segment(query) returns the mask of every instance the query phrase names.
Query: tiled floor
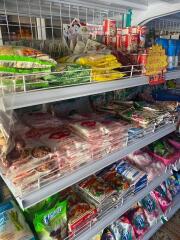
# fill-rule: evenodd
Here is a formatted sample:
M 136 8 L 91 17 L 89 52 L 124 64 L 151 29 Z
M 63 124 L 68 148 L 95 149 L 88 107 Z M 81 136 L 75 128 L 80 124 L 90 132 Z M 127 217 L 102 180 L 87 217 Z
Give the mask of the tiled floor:
M 180 209 L 169 221 L 162 226 L 159 230 L 151 239 L 152 240 L 180 240 Z

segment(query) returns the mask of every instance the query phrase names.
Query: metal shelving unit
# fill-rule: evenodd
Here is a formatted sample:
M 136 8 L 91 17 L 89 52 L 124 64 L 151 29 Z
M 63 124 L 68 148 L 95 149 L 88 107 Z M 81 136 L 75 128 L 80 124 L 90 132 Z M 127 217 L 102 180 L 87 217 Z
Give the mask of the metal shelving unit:
M 103 17 L 112 17 L 120 20 L 119 23 L 122 24 L 122 16 L 127 13 L 129 8 L 140 9 L 146 9 L 148 4 L 147 0 L 140 3 L 134 0 L 128 1 L 121 1 L 121 4 L 117 4 L 117 1 L 98 1 L 102 3 L 75 0 L 67 2 L 57 0 L 35 1 L 37 0 L 28 1 L 16 0 L 16 2 L 11 0 L 4 0 L 0 5 L 0 13 L 2 17 L 3 24 L 0 24 L 0 45 L 3 39 L 1 32 L 1 28 L 7 28 L 7 35 L 4 39 L 9 43 L 12 39 L 11 33 L 15 27 L 19 29 L 19 34 L 22 35 L 22 28 L 28 26 L 31 31 L 31 43 L 33 47 L 35 43 L 48 39 L 56 40 L 55 33 L 62 32 L 63 26 L 62 20 L 64 19 L 70 23 L 73 18 L 78 16 L 83 21 L 98 24 L 102 23 Z M 108 82 L 91 83 L 74 86 L 62 87 L 47 89 L 27 91 L 19 92 L 5 93 L 2 91 L 0 98 L 0 109 L 7 110 L 11 110 L 41 104 L 97 94 L 149 84 L 147 76 L 134 76 L 131 72 L 130 77 Z M 13 194 L 22 209 L 29 208 L 42 200 L 76 183 L 124 157 L 130 153 L 139 149 L 167 135 L 176 130 L 176 124 L 170 124 L 152 133 L 151 133 L 122 149 L 109 155 L 98 161 L 92 161 L 77 170 L 26 195 L 16 194 L 14 188 L 4 175 L 0 174 Z M 89 227 L 80 234 L 76 236 L 77 240 L 89 239 L 101 230 L 121 216 L 124 213 L 136 202 L 142 199 L 148 193 L 156 187 L 169 176 L 171 175 L 171 168 L 180 169 L 180 160 L 175 165 L 170 167 L 167 171 L 153 181 L 145 188 L 137 194 L 127 199 L 129 200 L 117 205 L 105 214 L 95 223 L 91 223 Z M 166 80 L 175 79 L 180 78 L 180 69 L 166 73 Z M 144 239 L 149 239 L 162 224 L 160 222 L 147 233 Z M 180 206 L 177 198 L 168 216 L 171 217 Z M 18 23 L 14 24 L 17 19 L 18 15 Z M 46 29 L 48 34 L 46 39 Z
M 89 176 L 96 172 L 117 161 L 121 159 L 130 153 L 148 145 L 149 144 L 167 135 L 172 132 L 176 130 L 176 124 L 170 124 L 166 126 L 153 133 L 151 133 L 130 145 L 118 151 L 113 153 L 102 159 L 98 161 L 91 162 L 68 175 L 53 182 L 25 196 L 21 197 L 14 192 L 14 188 L 13 188 L 8 180 L 2 175 L 2 177 L 11 191 L 14 195 L 19 204 L 23 209 L 28 208 L 34 205 L 44 199 L 68 187 Z
M 167 214 L 166 215 L 168 221 L 180 208 L 180 203 L 179 198 L 180 200 L 180 195 L 178 194 L 173 201 L 173 205 L 170 208 Z M 159 230 L 162 225 L 163 227 L 163 224 L 161 220 L 159 219 L 157 223 L 157 224 L 154 225 L 145 235 L 142 240 L 148 240 Z
M 65 87 L 58 88 L 43 90 L 36 90 L 27 92 L 6 94 L 2 96 L 1 103 L 5 110 L 9 110 L 41 104 L 53 102 L 63 100 L 86 96 L 122 89 L 134 87 L 148 84 L 148 78 L 145 76 L 139 76 L 137 77 L 127 78 L 108 82 L 94 83 Z M 175 79 L 180 78 L 180 70 L 174 70 L 176 71 L 166 72 L 166 80 Z

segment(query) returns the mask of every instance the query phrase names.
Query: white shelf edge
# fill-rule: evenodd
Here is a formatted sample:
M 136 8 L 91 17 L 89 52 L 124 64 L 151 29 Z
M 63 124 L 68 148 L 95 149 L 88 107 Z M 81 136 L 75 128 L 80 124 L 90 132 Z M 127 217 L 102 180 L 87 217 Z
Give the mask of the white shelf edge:
M 86 239 L 88 240 L 90 239 L 97 234 L 102 230 L 108 226 L 110 224 L 115 221 L 122 215 L 135 203 L 139 201 L 144 197 L 151 191 L 153 190 L 163 182 L 168 177 L 172 174 L 172 171 L 170 170 L 165 173 L 164 173 L 160 176 L 156 178 L 145 188 L 135 195 L 127 199 L 127 201 L 123 205 L 113 209 L 100 220 L 96 223 L 89 229 L 85 231 L 76 238 L 76 240 L 82 240 Z
M 19 93 L 9 94 L 3 96 L 3 98 L 4 108 L 7 110 L 16 109 L 29 106 L 53 102 L 69 99 L 92 95 L 101 93 L 108 92 L 120 89 L 130 88 L 131 87 L 140 86 L 148 83 L 147 78 L 148 77 L 142 76 L 137 76 L 139 77 L 135 77 L 105 82 L 97 82 L 91 83 L 72 86 L 55 88 L 43 90 L 39 90 Z
M 168 221 L 180 208 L 180 194 L 179 194 L 174 198 L 173 203 L 173 204 L 170 208 L 167 214 L 166 215 Z M 161 227 L 165 224 L 159 219 L 157 223 L 148 231 L 142 239 L 143 240 L 149 240 Z
M 19 93 L 9 94 L 2 96 L 2 102 L 4 106 L 4 109 L 9 110 L 21 108 L 35 105 L 53 102 L 69 99 L 97 94 L 122 89 L 134 87 L 148 84 L 148 78 L 145 76 L 137 76 L 130 78 L 122 79 L 106 82 L 93 83 L 74 86 L 54 88 L 45 90 L 39 90 Z M 166 73 L 166 80 L 180 78 L 180 70 L 171 71 Z
M 74 184 L 87 177 L 119 160 L 126 156 L 128 154 L 141 148 L 146 146 L 151 143 L 167 135 L 172 132 L 176 130 L 176 124 L 170 124 L 165 127 L 160 129 L 156 132 L 148 134 L 148 135 L 134 143 L 114 153 L 113 153 L 102 159 L 97 161 L 92 161 L 86 165 L 77 170 L 70 174 L 51 183 L 40 189 L 29 194 L 28 195 L 21 198 L 20 197 L 13 194 L 18 202 L 22 209 L 25 209 L 30 207 L 52 195 Z M 6 179 L 2 176 L 12 193 L 15 191 L 7 179 L 7 182 Z

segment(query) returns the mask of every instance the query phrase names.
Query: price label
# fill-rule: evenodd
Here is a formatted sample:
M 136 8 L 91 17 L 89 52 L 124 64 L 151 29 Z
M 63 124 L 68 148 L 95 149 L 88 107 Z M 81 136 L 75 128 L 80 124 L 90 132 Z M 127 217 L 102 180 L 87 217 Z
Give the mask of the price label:
M 149 78 L 149 84 L 152 85 L 157 85 L 165 83 L 165 76 L 163 72 L 161 73 L 159 73 L 154 75 L 150 75 Z

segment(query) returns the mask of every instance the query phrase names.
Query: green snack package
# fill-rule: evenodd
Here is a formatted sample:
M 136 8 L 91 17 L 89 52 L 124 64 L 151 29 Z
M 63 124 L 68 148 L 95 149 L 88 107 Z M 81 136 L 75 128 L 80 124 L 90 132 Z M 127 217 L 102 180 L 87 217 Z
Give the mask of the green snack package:
M 48 210 L 43 210 L 37 213 L 33 222 L 36 231 L 40 240 L 55 240 L 53 239 L 61 240 L 65 239 L 67 236 L 67 202 L 66 200 L 61 202 L 57 202 L 54 207 L 53 207 Z

